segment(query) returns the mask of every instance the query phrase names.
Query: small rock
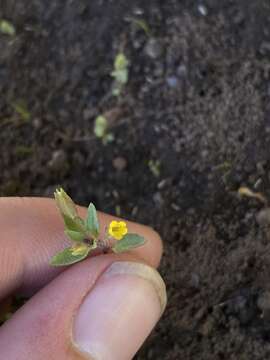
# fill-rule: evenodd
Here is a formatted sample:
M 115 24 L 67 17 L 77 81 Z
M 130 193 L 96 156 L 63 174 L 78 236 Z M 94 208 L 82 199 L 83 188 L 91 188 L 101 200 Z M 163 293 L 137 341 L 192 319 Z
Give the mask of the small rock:
M 259 296 L 257 300 L 257 304 L 258 308 L 262 311 L 262 317 L 268 320 L 270 319 L 270 291 L 265 291 Z
M 49 168 L 53 170 L 61 171 L 63 169 L 67 166 L 67 156 L 63 149 L 59 149 L 61 150 L 57 150 L 52 153 L 52 156 L 49 162 L 48 163 Z
M 270 208 L 266 208 L 264 209 L 263 209 L 257 214 L 256 219 L 259 225 L 264 226 L 269 226 L 270 224 Z
M 144 14 L 144 10 L 143 9 L 139 7 L 135 7 L 133 10 L 133 14 L 139 16 L 143 15 Z
M 176 211 L 180 211 L 181 207 L 180 209 L 180 206 L 176 205 L 178 204 L 172 203 L 171 206 L 172 209 Z
M 156 192 L 153 196 L 153 199 L 155 203 L 159 206 L 163 206 L 162 205 L 164 201 L 160 192 Z
M 262 42 L 262 43 L 259 50 L 262 55 L 268 55 L 270 52 L 270 42 L 267 42 L 266 41 Z
M 38 130 L 39 129 L 42 127 L 42 122 L 40 118 L 34 118 L 32 122 L 34 128 Z
M 168 185 L 169 179 L 162 179 L 158 184 L 158 186 L 157 184 L 158 189 L 162 190 L 163 189 Z
M 239 11 L 240 12 L 238 12 L 234 15 L 233 20 L 234 24 L 238 25 L 242 25 L 244 23 L 245 19 L 244 13 Z
M 178 84 L 178 80 L 176 76 L 170 76 L 166 78 L 166 82 L 169 87 L 172 88 L 176 88 Z
M 191 276 L 190 280 L 190 284 L 193 288 L 198 289 L 199 289 L 200 285 L 200 278 L 198 274 L 196 273 L 192 273 Z
M 113 166 L 116 170 L 121 171 L 123 171 L 127 166 L 127 160 L 125 158 L 121 157 L 115 157 L 117 158 L 113 159 Z
M 93 111 L 91 109 L 87 109 L 87 108 L 83 110 L 83 118 L 86 122 L 87 121 L 91 119 L 92 116 L 93 118 Z
M 150 58 L 154 60 L 159 58 L 162 56 L 163 52 L 163 48 L 159 40 L 155 39 L 156 38 L 152 38 L 146 43 L 145 48 L 145 52 Z
M 198 10 L 201 15 L 206 16 L 208 15 L 208 9 L 202 4 L 201 3 L 198 7 Z
M 179 65 L 177 69 L 177 73 L 180 78 L 185 78 L 187 75 L 188 70 L 187 69 L 186 65 L 182 64 L 180 65 Z
M 202 327 L 200 333 L 201 331 L 202 335 L 207 337 L 208 336 L 213 332 L 215 325 L 215 319 L 213 317 L 209 316 L 204 323 Z

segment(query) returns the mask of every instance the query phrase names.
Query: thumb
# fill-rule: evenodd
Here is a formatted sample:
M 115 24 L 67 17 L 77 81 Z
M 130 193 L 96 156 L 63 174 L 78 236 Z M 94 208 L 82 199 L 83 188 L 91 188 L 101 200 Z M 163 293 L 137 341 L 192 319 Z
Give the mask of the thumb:
M 166 304 L 166 292 L 164 283 L 156 270 L 127 256 L 103 255 L 82 262 L 65 271 L 33 297 L 6 323 L 0 329 L 0 340 L 1 356 L 6 359 L 35 360 L 55 359 L 60 360 L 90 359 L 101 360 L 125 360 L 132 359 L 161 316 Z

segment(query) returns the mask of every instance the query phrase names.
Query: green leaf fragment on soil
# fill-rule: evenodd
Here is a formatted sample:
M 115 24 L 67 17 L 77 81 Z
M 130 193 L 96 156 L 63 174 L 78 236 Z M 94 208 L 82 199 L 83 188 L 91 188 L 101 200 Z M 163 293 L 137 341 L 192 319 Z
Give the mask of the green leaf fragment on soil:
M 91 235 L 95 238 L 97 238 L 99 234 L 99 223 L 96 209 L 93 203 L 90 203 L 89 208 L 88 206 L 88 211 L 87 215 L 86 224 L 87 231 L 89 231 Z
M 67 248 L 64 250 L 55 255 L 51 260 L 51 265 L 56 266 L 64 266 L 73 264 L 78 262 L 86 258 L 91 250 L 92 250 L 92 248 L 88 246 L 80 246 L 82 247 L 78 250 L 77 250 L 72 247 Z
M 122 85 L 126 84 L 128 81 L 128 69 L 121 69 L 119 70 L 113 71 L 112 73 L 112 77 L 114 77 L 118 83 L 120 83 Z
M 108 126 L 108 122 L 106 118 L 103 116 L 101 115 L 97 117 L 95 121 L 94 132 L 97 138 L 103 138 L 106 134 L 106 133 Z
M 14 25 L 10 22 L 6 20 L 0 20 L 0 32 L 3 34 L 11 36 L 15 36 L 16 32 Z
M 131 19 L 133 22 L 135 24 L 142 29 L 145 33 L 145 34 L 149 36 L 150 34 L 150 29 L 146 21 L 141 19 Z
M 31 115 L 28 109 L 27 108 L 26 104 L 23 102 L 16 102 L 18 103 L 13 103 L 12 106 L 13 108 L 16 112 L 21 118 L 22 121 L 26 123 L 30 121 L 31 117 Z
M 138 247 L 143 245 L 147 241 L 145 241 L 144 237 L 141 236 L 136 234 L 126 234 L 121 240 L 116 242 L 112 249 L 115 253 L 119 253 L 127 251 Z

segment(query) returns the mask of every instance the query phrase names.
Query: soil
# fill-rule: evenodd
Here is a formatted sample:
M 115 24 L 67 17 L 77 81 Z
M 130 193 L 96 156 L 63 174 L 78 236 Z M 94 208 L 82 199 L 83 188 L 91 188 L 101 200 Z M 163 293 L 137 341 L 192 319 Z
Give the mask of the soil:
M 160 270 L 168 286 L 168 307 L 159 325 L 138 355 L 136 359 L 234 360 L 265 359 L 270 356 L 270 217 L 267 203 L 270 195 L 270 1 L 224 0 L 140 0 L 65 0 L 0 0 L 0 17 L 10 20 L 16 28 L 16 37 L 0 36 L 0 134 L 1 168 L 0 195 L 34 195 L 50 196 L 57 185 L 61 184 L 78 203 L 87 205 L 90 199 L 101 210 L 154 226 L 164 238 L 165 252 Z M 119 52 L 124 52 L 130 63 L 129 81 L 120 97 L 112 96 L 112 71 L 114 59 Z M 94 119 L 101 114 L 105 115 L 116 140 L 105 145 L 93 133 Z M 244 186 L 262 196 L 239 196 L 238 189 Z

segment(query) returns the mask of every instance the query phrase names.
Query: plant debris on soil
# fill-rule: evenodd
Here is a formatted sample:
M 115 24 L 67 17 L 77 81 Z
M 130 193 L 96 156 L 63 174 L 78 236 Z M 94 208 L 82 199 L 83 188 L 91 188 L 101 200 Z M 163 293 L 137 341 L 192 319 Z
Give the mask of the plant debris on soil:
M 12 37 L 0 33 L 0 133 L 1 169 L 0 192 L 2 196 L 25 195 L 50 196 L 60 183 L 77 202 L 86 205 L 90 198 L 100 210 L 153 226 L 162 235 L 165 251 L 160 270 L 168 286 L 168 307 L 159 325 L 138 354 L 137 359 L 233 360 L 266 359 L 270 356 L 270 65 L 270 1 L 220 0 L 120 0 L 116 2 L 101 0 L 56 1 L 32 0 L 1 0 L 0 5 L 0 18 L 13 25 L 17 32 Z M 118 97 L 112 96 L 113 80 L 111 76 L 115 57 L 123 51 L 129 62 L 129 79 Z M 114 141 L 103 143 L 93 132 L 95 120 L 99 115 L 105 116 Z M 261 194 L 265 202 L 253 196 L 239 196 L 239 188 L 246 188 L 254 194 Z M 157 174 L 149 164 L 158 164 Z M 22 112 L 13 104 L 24 104 Z

